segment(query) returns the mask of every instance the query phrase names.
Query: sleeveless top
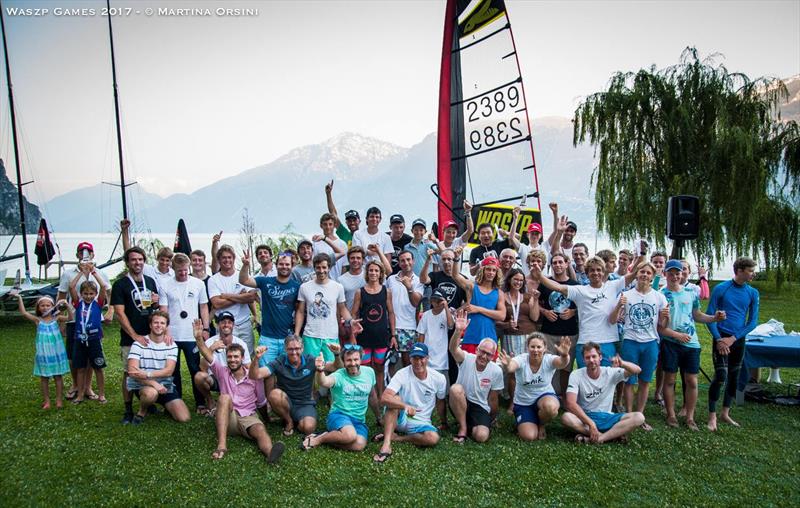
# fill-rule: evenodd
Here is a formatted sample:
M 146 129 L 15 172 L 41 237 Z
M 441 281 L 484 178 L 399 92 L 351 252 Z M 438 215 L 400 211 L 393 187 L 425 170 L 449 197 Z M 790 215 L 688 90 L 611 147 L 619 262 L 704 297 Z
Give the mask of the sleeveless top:
M 494 320 L 480 313 L 469 313 L 470 323 L 464 335 L 462 344 L 478 344 L 485 338 L 490 338 L 497 342 L 497 335 Z M 478 284 L 474 284 L 470 304 L 493 310 L 497 308 L 499 293 L 498 289 L 492 289 L 489 294 L 485 294 L 480 291 Z
M 382 286 L 380 292 L 376 294 L 369 294 L 364 287 L 359 289 L 361 300 L 359 314 L 363 330 L 356 338 L 359 345 L 370 348 L 387 348 L 390 342 L 387 300 L 388 293 L 386 287 Z

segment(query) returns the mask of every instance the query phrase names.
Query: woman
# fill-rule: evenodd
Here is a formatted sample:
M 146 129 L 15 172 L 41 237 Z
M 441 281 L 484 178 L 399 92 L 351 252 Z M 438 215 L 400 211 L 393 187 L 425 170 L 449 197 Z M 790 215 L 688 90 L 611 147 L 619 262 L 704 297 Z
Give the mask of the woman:
M 383 366 L 388 349 L 397 347 L 395 327 L 395 320 L 392 302 L 391 292 L 384 284 L 386 273 L 383 265 L 375 260 L 367 263 L 365 274 L 366 284 L 355 293 L 352 311 L 352 317 L 361 319 L 363 330 L 357 337 L 357 342 L 363 349 L 361 364 L 365 366 L 371 366 L 375 372 L 376 380 L 376 387 L 378 398 L 382 395 L 384 385 Z M 355 339 L 351 339 L 351 343 L 355 343 Z
M 520 269 L 512 268 L 506 276 L 503 288 L 506 310 L 505 320 L 497 324 L 498 334 L 502 336 L 502 351 L 512 358 L 525 353 L 527 348 L 527 340 L 531 333 L 537 331 L 536 323 L 539 318 L 538 290 L 534 289 L 530 293 L 526 291 L 526 281 L 524 273 Z M 510 399 L 514 399 L 515 377 L 509 373 L 506 377 L 506 385 Z M 507 413 L 512 414 L 513 410 L 510 406 Z
M 464 307 L 469 314 L 469 324 L 464 334 L 460 348 L 475 355 L 478 344 L 485 338 L 490 338 L 497 342 L 497 336 L 495 322 L 504 320 L 506 315 L 505 299 L 501 290 L 502 279 L 497 258 L 487 257 L 482 260 L 474 281 L 467 279 L 458 271 L 456 281 L 467 294 L 468 302 Z
M 527 340 L 527 352 L 512 358 L 503 351 L 500 355 L 500 362 L 504 370 L 510 374 L 515 374 L 517 387 L 513 401 L 513 409 L 519 437 L 524 441 L 543 440 L 546 436 L 545 426 L 558 414 L 559 401 L 552 387 L 552 380 L 556 371 L 570 365 L 571 360 L 569 353 L 571 342 L 569 338 L 563 337 L 556 348 L 558 355 L 547 354 L 544 337 L 538 332 L 534 332 Z

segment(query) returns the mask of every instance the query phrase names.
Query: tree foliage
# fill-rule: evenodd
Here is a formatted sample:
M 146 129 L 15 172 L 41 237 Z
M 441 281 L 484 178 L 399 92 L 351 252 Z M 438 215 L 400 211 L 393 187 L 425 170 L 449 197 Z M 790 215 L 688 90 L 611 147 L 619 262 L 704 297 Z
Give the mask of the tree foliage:
M 587 97 L 575 110 L 573 144 L 588 142 L 594 145 L 599 162 L 593 173 L 598 226 L 617 242 L 642 236 L 654 239 L 663 247 L 668 196 L 681 194 L 697 195 L 700 199 L 701 236 L 690 245 L 699 258 L 716 264 L 726 255 L 751 255 L 776 268 L 796 267 L 799 259 L 800 131 L 796 123 L 781 121 L 778 107 L 789 95 L 783 82 L 774 78 L 751 79 L 740 73 L 731 73 L 712 56 L 701 61 L 695 48 L 686 48 L 679 64 L 660 70 L 654 67 L 636 72 L 617 72 L 610 80 L 607 90 Z

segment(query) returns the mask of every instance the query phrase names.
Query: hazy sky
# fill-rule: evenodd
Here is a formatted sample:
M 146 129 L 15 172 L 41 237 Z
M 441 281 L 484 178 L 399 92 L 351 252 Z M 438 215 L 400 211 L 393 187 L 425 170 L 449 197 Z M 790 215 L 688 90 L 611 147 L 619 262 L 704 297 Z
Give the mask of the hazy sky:
M 319 142 L 347 130 L 410 147 L 435 129 L 444 0 L 366 1 L 290 1 L 190 0 L 170 2 L 112 1 L 112 7 L 134 9 L 130 14 L 113 18 L 127 173 L 147 190 L 163 195 L 191 191 L 219 179 L 268 162 L 296 147 Z M 601 90 L 614 71 L 674 64 L 686 46 L 695 45 L 703 55 L 722 52 L 727 68 L 754 76 L 786 77 L 800 73 L 800 0 L 770 1 L 566 1 L 506 0 L 525 82 L 535 143 L 537 116 L 570 116 L 582 96 Z M 37 180 L 26 192 L 37 203 L 72 189 L 118 179 L 107 19 L 99 14 L 105 1 L 3 1 L 18 119 L 22 128 L 23 178 Z M 253 16 L 208 16 L 144 15 L 145 8 L 258 8 Z M 0 155 L 12 171 L 13 167 L 5 73 L 0 96 Z M 9 16 L 8 10 L 15 7 L 50 9 L 42 16 Z M 56 16 L 56 7 L 95 9 L 95 15 Z

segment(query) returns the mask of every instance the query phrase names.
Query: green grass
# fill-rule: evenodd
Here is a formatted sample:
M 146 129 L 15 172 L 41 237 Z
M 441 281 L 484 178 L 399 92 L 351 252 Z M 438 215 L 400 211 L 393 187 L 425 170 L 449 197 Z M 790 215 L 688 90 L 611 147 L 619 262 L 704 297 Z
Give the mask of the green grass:
M 628 444 L 577 446 L 559 424 L 551 425 L 548 441 L 525 445 L 511 433 L 512 421 L 506 415 L 488 444 L 454 445 L 448 434 L 434 450 L 420 450 L 396 444 L 394 457 L 380 467 L 370 461 L 378 446 L 371 443 L 365 453 L 350 453 L 321 448 L 305 453 L 298 450 L 299 437 L 282 438 L 278 424 L 269 425 L 271 437 L 285 441 L 289 447 L 279 467 L 268 467 L 252 443 L 236 437 L 229 439 L 229 455 L 221 462 L 212 462 L 209 455 L 216 445 L 213 421 L 195 416 L 189 424 L 179 425 L 162 416 L 150 417 L 141 427 L 121 426 L 120 368 L 117 326 L 107 328 L 106 351 L 109 404 L 105 407 L 92 402 L 58 411 L 41 412 L 38 380 L 31 376 L 34 326 L 16 319 L 2 318 L 0 340 L 2 375 L 0 379 L 0 486 L 4 505 L 155 505 L 159 504 L 242 505 L 275 501 L 287 506 L 328 505 L 562 505 L 620 504 L 657 505 L 797 505 L 797 480 L 800 475 L 800 409 L 750 404 L 732 410 L 742 429 L 723 426 L 717 434 L 668 429 L 657 406 L 648 406 L 646 417 L 656 429 L 650 433 L 636 431 Z M 786 330 L 800 330 L 800 313 L 796 308 L 800 289 L 792 286 L 777 294 L 766 285 L 762 288 L 762 321 L 773 317 L 786 323 Z M 706 384 L 702 385 L 697 418 L 702 427 L 706 418 Z M 708 336 L 703 326 L 703 369 L 711 373 Z M 784 383 L 800 381 L 797 369 L 782 370 Z

